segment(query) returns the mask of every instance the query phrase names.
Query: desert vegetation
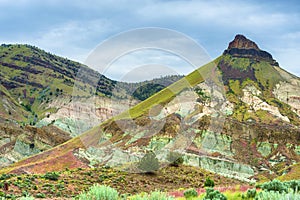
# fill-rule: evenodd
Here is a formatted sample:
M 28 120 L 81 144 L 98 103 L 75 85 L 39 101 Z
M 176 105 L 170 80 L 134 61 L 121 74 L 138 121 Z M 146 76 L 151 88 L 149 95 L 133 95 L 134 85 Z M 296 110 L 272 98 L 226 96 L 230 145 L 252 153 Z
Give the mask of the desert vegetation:
M 177 199 L 182 200 L 186 199 L 191 200 L 211 200 L 218 199 L 222 200 L 231 199 L 261 200 L 274 199 L 300 199 L 300 180 L 281 181 L 277 180 L 269 181 L 261 184 L 251 185 L 241 182 L 236 181 L 210 173 L 200 169 L 181 165 L 176 167 L 172 166 L 159 170 L 154 173 L 131 174 L 107 167 L 103 166 L 93 169 L 83 169 L 79 168 L 74 170 L 66 169 L 60 172 L 50 172 L 39 175 L 26 175 L 6 174 L 0 175 L 0 197 L 3 199 L 11 199 L 58 198 L 63 198 L 83 200 L 101 199 L 102 200 L 120 200 L 124 199 L 133 200 L 165 200 Z

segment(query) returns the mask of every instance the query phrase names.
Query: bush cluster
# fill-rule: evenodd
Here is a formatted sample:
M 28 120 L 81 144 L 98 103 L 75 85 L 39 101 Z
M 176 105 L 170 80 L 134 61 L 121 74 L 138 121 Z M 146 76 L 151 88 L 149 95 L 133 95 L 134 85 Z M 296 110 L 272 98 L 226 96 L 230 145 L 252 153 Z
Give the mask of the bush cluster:
M 25 196 L 27 197 L 22 197 L 18 199 L 20 200 L 34 200 L 35 198 L 31 196 Z
M 81 194 L 75 197 L 75 199 L 80 200 L 116 200 L 121 199 L 140 200 L 174 200 L 174 198 L 172 197 L 167 196 L 167 194 L 159 191 L 156 191 L 149 194 L 145 193 L 144 193 L 130 197 L 129 198 L 125 195 L 126 196 L 120 195 L 119 197 L 119 193 L 114 189 L 108 186 L 96 184 L 89 189 L 89 191 L 81 193 Z
M 300 180 L 290 180 L 292 181 L 288 181 L 284 182 L 286 186 L 292 190 L 296 193 L 296 192 L 300 192 Z
M 267 191 L 262 191 L 256 195 L 255 200 L 300 200 L 300 194 L 294 193 L 281 193 L 273 191 L 265 192 Z
M 287 185 L 280 181 L 275 179 L 276 180 L 273 180 L 269 182 L 264 183 L 261 185 L 261 189 L 265 191 L 272 191 L 281 193 L 286 192 L 286 193 L 288 192 L 288 188 Z
M 186 190 L 184 193 L 185 198 L 188 199 L 193 198 L 198 196 L 198 192 L 194 189 L 188 189 L 190 190 Z
M 117 191 L 114 189 L 108 186 L 103 185 L 95 184 L 86 192 L 84 192 L 77 196 L 76 199 L 81 200 L 118 200 L 119 195 Z
M 215 185 L 213 180 L 211 179 L 209 178 L 211 177 L 207 177 L 205 182 L 204 185 L 206 187 L 214 187 L 214 185 Z
M 46 198 L 46 195 L 43 193 L 37 193 L 35 196 L 35 197 L 40 198 Z
M 54 181 L 58 180 L 58 179 L 60 176 L 58 172 L 47 172 L 44 176 L 45 179 L 52 180 L 56 180 Z
M 247 192 L 246 197 L 249 198 L 254 198 L 256 196 L 256 192 L 257 193 L 255 188 L 251 189 L 248 189 Z
M 168 195 L 164 193 L 159 191 L 154 191 L 156 192 L 153 192 L 149 194 L 145 193 L 146 194 L 141 194 L 133 196 L 134 197 L 128 198 L 131 200 L 176 200 L 173 197 L 167 196 Z
M 206 194 L 204 198 L 204 200 L 227 200 L 226 196 L 219 191 L 217 190 L 212 189 L 214 188 L 207 188 L 206 190 Z
M 151 151 L 152 152 L 147 153 L 140 161 L 138 164 L 138 168 L 142 171 L 146 173 L 153 173 L 158 170 L 160 166 L 159 167 L 159 162 L 157 158 L 156 157 L 155 153 Z
M 258 193 L 257 194 L 256 189 L 249 189 L 244 197 L 244 199 L 252 199 L 259 200 L 280 199 L 287 199 L 300 200 L 299 187 L 300 189 L 300 180 L 294 180 L 282 182 L 276 179 L 269 182 L 264 183 L 261 185 L 257 185 L 257 187 L 262 189 L 263 191 Z
M 169 154 L 167 156 L 167 161 L 171 164 L 169 165 L 177 167 L 182 164 L 183 164 L 184 161 L 183 156 L 181 153 L 177 152 L 169 152 Z

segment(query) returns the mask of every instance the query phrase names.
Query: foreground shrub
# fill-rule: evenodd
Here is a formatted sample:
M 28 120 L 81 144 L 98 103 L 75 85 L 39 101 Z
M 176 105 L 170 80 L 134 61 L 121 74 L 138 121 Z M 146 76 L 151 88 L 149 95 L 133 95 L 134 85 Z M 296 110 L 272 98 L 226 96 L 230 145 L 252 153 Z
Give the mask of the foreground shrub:
M 276 192 L 272 191 L 266 192 L 267 191 L 262 191 L 256 195 L 255 200 L 300 200 L 300 194 L 292 193 L 279 193 L 277 190 Z
M 167 194 L 162 192 L 156 191 L 157 192 L 152 192 L 149 196 L 149 200 L 172 200 L 175 198 L 168 196 L 167 195 Z
M 206 180 L 204 184 L 205 187 L 214 187 L 215 186 L 214 181 L 210 179 L 210 177 L 206 178 Z
M 198 195 L 197 191 L 194 189 L 188 189 L 190 190 L 186 190 L 184 193 L 185 198 L 187 199 L 195 197 L 199 196 Z
M 29 196 L 25 197 L 22 197 L 18 199 L 20 200 L 34 200 L 36 198 Z
M 247 198 L 254 198 L 256 196 L 257 192 L 255 188 L 251 189 L 248 189 L 246 195 Z
M 136 195 L 130 198 L 130 200 L 175 200 L 174 198 L 169 196 L 165 193 L 157 191 L 150 193 L 149 195 L 145 193 L 146 194 L 142 194 Z
M 4 200 L 9 199 L 13 199 L 13 200 L 18 198 L 13 194 L 6 194 L 5 197 L 1 197 L 1 200 L 3 199 Z
M 10 174 L 3 174 L 1 175 L 0 176 L 0 180 L 5 180 L 10 178 L 14 175 Z
M 212 189 L 214 188 L 207 188 L 206 190 L 206 194 L 204 198 L 204 200 L 227 200 L 227 199 L 224 194 L 221 193 L 217 190 Z
M 286 192 L 287 194 L 288 190 L 288 187 L 283 183 L 278 180 L 275 179 L 275 180 L 268 182 L 264 183 L 261 185 L 261 189 L 265 191 L 273 191 L 281 193 Z
M 167 160 L 170 164 L 170 166 L 174 166 L 177 167 L 182 164 L 183 164 L 184 160 L 182 154 L 178 152 L 169 152 L 169 154 L 167 156 Z
M 35 197 L 40 198 L 46 198 L 46 195 L 43 193 L 37 193 L 35 196 Z
M 47 172 L 44 176 L 45 179 L 54 180 L 58 180 L 58 179 L 60 176 L 58 172 Z
M 287 181 L 283 183 L 289 188 L 295 192 L 299 192 L 300 190 L 300 180 L 290 180 L 292 181 Z
M 155 153 L 151 151 L 152 152 L 147 153 L 140 161 L 138 165 L 138 168 L 144 172 L 149 173 L 153 173 L 159 169 L 159 162 L 157 158 L 156 157 Z
M 147 200 L 147 197 L 142 195 L 136 195 L 132 197 L 131 196 L 130 200 Z
M 119 195 L 118 192 L 114 189 L 108 186 L 101 185 L 97 184 L 96 184 L 91 187 L 90 186 L 90 190 L 84 193 L 82 193 L 79 195 L 78 195 L 76 199 L 83 200 L 117 200 Z

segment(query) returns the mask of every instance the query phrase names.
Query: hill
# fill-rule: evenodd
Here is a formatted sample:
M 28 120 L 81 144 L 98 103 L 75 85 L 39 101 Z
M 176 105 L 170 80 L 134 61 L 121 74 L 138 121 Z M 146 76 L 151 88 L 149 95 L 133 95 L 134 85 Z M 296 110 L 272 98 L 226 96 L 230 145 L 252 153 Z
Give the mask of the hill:
M 8 45 L 4 44 L 0 46 L 0 94 L 1 98 L 0 105 L 0 126 L 1 130 L 0 149 L 5 149 L 0 152 L 0 156 L 2 160 L 0 167 L 6 166 L 21 159 L 51 148 L 66 141 L 71 138 L 111 117 L 115 114 L 121 112 L 129 97 L 133 96 L 132 105 L 178 80 L 181 76 L 167 76 L 139 83 L 125 83 L 112 80 L 104 76 L 82 64 L 46 52 L 34 46 L 17 44 L 18 45 Z M 79 69 L 89 77 L 80 81 L 75 82 Z M 16 153 L 15 149 L 20 149 L 20 145 L 30 151 Z M 113 98 L 111 96 L 116 86 L 120 95 Z M 95 113 L 92 120 L 89 113 L 92 109 Z M 78 91 L 75 97 L 74 90 L 74 82 Z M 41 139 L 38 132 L 43 132 L 47 130 Z M 143 87 L 148 88 L 150 84 L 152 91 L 145 90 Z M 59 142 L 48 142 L 56 139 Z M 111 105 L 120 105 L 118 108 Z M 85 123 L 88 121 L 93 121 L 92 123 Z M 93 82 L 98 83 L 93 86 Z M 36 148 L 31 148 L 33 144 Z
M 68 168 L 85 167 L 101 164 L 132 172 L 142 172 L 139 168 L 139 161 L 150 152 L 154 151 L 162 167 L 170 163 L 166 157 L 171 153 L 177 152 L 181 154 L 185 164 L 200 167 L 221 175 L 245 181 L 259 181 L 276 177 L 287 174 L 294 164 L 299 163 L 300 132 L 299 127 L 299 114 L 300 82 L 299 78 L 283 70 L 270 54 L 259 49 L 257 45 L 242 35 L 237 35 L 222 55 L 212 62 L 202 67 L 126 111 L 102 123 L 78 137 L 72 139 L 67 142 L 52 149 L 14 164 L 0 172 L 5 173 L 11 172 L 16 173 L 40 173 Z M 297 174 L 294 178 L 299 179 Z
M 0 63 L 1 69 L 0 73 L 1 81 L 1 94 L 12 100 L 12 107 L 6 106 L 1 115 L 2 118 L 15 119 L 18 121 L 30 124 L 34 124 L 39 120 L 56 112 L 62 105 L 52 105 L 52 102 L 66 100 L 60 103 L 65 103 L 71 100 L 75 80 L 79 69 L 87 75 L 89 79 L 81 79 L 77 86 L 80 92 L 77 94 L 81 98 L 88 98 L 95 95 L 98 97 L 110 97 L 117 83 L 121 94 L 126 98 L 133 92 L 131 88 L 135 88 L 139 85 L 144 85 L 148 83 L 158 84 L 153 91 L 157 91 L 161 89 L 161 84 L 167 85 L 179 79 L 180 76 L 170 76 L 142 83 L 131 84 L 127 83 L 122 83 L 112 80 L 81 64 L 46 52 L 36 47 L 28 45 L 10 45 L 2 44 L 0 48 Z M 24 112 L 19 112 L 19 108 L 23 108 Z M 97 86 L 93 85 L 93 82 L 97 82 Z M 139 96 L 146 96 L 145 92 Z M 137 96 L 136 100 L 141 100 Z M 18 117 L 13 117 L 17 113 Z M 28 121 L 24 120 L 26 117 Z

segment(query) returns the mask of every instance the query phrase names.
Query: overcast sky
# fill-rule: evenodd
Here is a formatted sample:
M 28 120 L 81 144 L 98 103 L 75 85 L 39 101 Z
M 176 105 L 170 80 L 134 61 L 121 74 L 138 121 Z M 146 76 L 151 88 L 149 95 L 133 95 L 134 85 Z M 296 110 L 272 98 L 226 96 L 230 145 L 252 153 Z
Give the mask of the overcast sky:
M 0 0 L 0 43 L 25 43 L 34 45 L 52 53 L 78 61 L 84 62 L 88 55 L 102 42 L 113 36 L 122 32 L 137 28 L 150 27 L 158 27 L 170 29 L 180 32 L 192 38 L 203 47 L 212 59 L 222 54 L 236 34 L 243 34 L 257 43 L 260 48 L 271 53 L 279 63 L 281 67 L 295 74 L 300 76 L 300 4 L 297 0 L 293 1 L 264 1 L 258 0 L 240 1 L 232 0 L 226 1 L 214 0 L 210 1 L 142 0 L 125 0 L 115 1 L 101 0 L 97 1 L 91 0 L 82 1 L 78 0 L 14 0 Z M 143 54 L 137 53 L 115 63 L 125 63 L 130 60 L 133 66 L 140 62 L 142 66 L 151 64 L 133 60 L 133 58 L 141 59 L 142 55 L 147 55 L 155 60 L 172 57 L 166 53 L 149 52 Z M 169 67 L 176 66 L 175 71 L 179 74 L 185 74 L 190 72 L 184 62 L 173 56 L 173 60 L 167 63 Z M 110 74 L 106 74 L 112 79 L 121 79 L 116 70 Z M 160 65 L 165 63 L 154 63 Z

